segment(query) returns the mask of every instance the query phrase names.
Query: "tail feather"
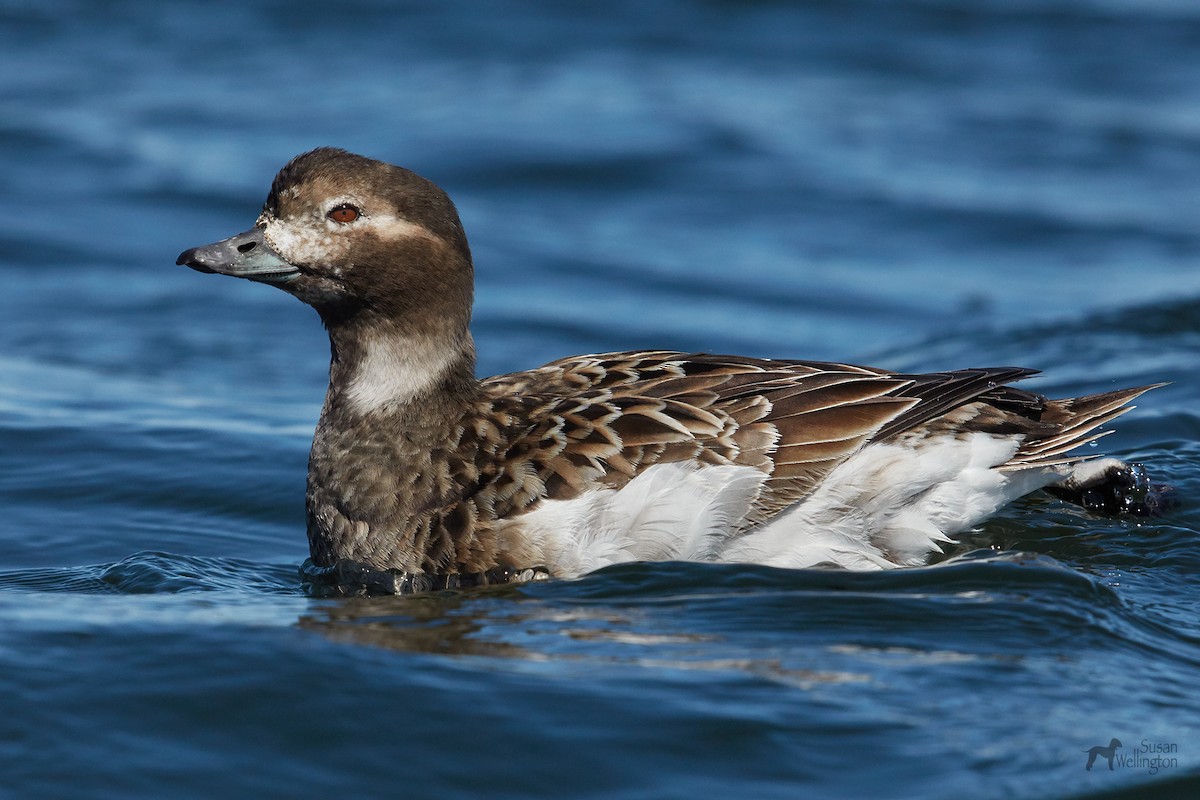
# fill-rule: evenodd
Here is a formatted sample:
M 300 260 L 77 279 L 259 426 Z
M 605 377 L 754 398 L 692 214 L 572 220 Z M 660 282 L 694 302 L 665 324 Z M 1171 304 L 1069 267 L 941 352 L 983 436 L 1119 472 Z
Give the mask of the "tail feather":
M 1055 425 L 1053 432 L 1046 436 L 1028 439 L 1004 468 L 1009 469 L 1062 464 L 1081 460 L 1080 456 L 1068 456 L 1069 453 L 1112 432 L 1095 430 L 1133 409 L 1131 402 L 1146 392 L 1165 385 L 1161 383 L 1087 396 L 1048 401 L 1041 421 Z

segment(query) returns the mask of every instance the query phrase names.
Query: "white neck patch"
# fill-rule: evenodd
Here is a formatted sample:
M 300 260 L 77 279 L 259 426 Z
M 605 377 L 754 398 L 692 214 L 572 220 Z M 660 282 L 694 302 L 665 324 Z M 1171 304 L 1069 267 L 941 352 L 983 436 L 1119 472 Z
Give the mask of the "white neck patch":
M 361 414 L 368 414 L 386 407 L 402 405 L 428 389 L 440 380 L 461 352 L 461 348 L 452 343 L 427 337 L 377 336 L 366 340 L 364 355 L 349 378 L 343 392 L 353 410 Z

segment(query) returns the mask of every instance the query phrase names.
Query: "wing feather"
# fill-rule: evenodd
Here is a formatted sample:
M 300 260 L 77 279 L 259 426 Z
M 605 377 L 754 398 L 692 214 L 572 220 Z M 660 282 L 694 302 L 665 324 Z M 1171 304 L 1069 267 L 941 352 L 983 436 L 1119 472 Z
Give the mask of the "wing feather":
M 480 458 L 493 464 L 479 467 L 484 504 L 498 516 L 517 513 L 544 498 L 568 498 L 592 488 L 621 486 L 654 464 L 680 460 L 750 466 L 764 473 L 763 487 L 746 526 L 758 523 L 809 493 L 833 468 L 870 442 L 973 431 L 1021 436 L 1022 447 L 1009 466 L 1016 468 L 1078 460 L 1065 454 L 1104 434 L 1095 430 L 1126 411 L 1130 401 L 1153 386 L 1066 400 L 1053 400 L 1007 385 L 1037 373 L 1021 367 L 998 367 L 912 375 L 837 363 L 762 359 L 666 351 L 633 351 L 564 358 L 534 370 L 486 379 L 478 428 L 492 445 Z M 514 459 L 527 465 L 515 470 L 506 465 Z

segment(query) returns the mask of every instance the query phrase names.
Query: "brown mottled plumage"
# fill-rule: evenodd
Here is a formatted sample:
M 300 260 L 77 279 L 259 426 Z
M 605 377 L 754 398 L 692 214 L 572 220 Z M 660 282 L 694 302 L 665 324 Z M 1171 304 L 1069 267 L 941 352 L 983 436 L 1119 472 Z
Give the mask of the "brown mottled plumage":
M 828 562 L 868 568 L 918 562 L 948 535 L 968 527 L 1014 496 L 1043 486 L 1092 506 L 1154 504 L 1147 486 L 1125 479 L 1131 469 L 1115 459 L 1086 462 L 1068 453 L 1102 435 L 1095 429 L 1124 412 L 1147 387 L 1054 401 L 1007 385 L 1034 371 L 1007 367 L 909 375 L 849 365 L 654 351 L 577 356 L 523 372 L 476 380 L 469 324 L 474 280 L 469 248 L 453 204 L 439 188 L 405 169 L 326 147 L 297 157 L 279 173 L 256 226 L 242 235 L 181 254 L 179 264 L 274 284 L 315 307 L 331 334 L 330 387 L 313 442 L 307 502 L 312 561 L 319 567 L 355 564 L 423 579 L 421 586 L 454 584 L 465 576 L 513 577 L 530 568 L 567 576 L 612 561 L 643 557 L 755 560 L 799 566 Z

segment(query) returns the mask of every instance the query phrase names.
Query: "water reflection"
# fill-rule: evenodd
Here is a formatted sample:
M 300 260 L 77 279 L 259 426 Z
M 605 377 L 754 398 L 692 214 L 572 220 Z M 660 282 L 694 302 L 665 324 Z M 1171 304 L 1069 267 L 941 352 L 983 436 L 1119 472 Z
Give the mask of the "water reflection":
M 478 613 L 497 598 L 517 599 L 513 587 L 490 587 L 468 591 L 448 591 L 416 595 L 365 597 L 322 601 L 313 607 L 313 613 L 303 615 L 297 623 L 300 628 L 315 631 L 334 641 L 411 652 L 460 656 L 493 656 L 515 658 L 533 657 L 531 653 L 521 646 L 485 635 L 488 618 Z
M 322 601 L 297 621 L 300 628 L 317 632 L 333 641 L 403 652 L 460 657 L 491 657 L 532 664 L 550 662 L 583 665 L 628 666 L 656 670 L 730 672 L 800 688 L 818 685 L 868 682 L 871 676 L 859 670 L 813 668 L 805 647 L 791 647 L 734 645 L 725 633 L 686 629 L 699 624 L 696 619 L 671 624 L 669 609 L 640 606 L 616 607 L 579 602 L 578 597 L 531 596 L 529 587 L 507 586 L 416 595 Z M 828 649 L 838 662 L 846 659 Z M 703 603 L 702 594 L 693 598 Z

